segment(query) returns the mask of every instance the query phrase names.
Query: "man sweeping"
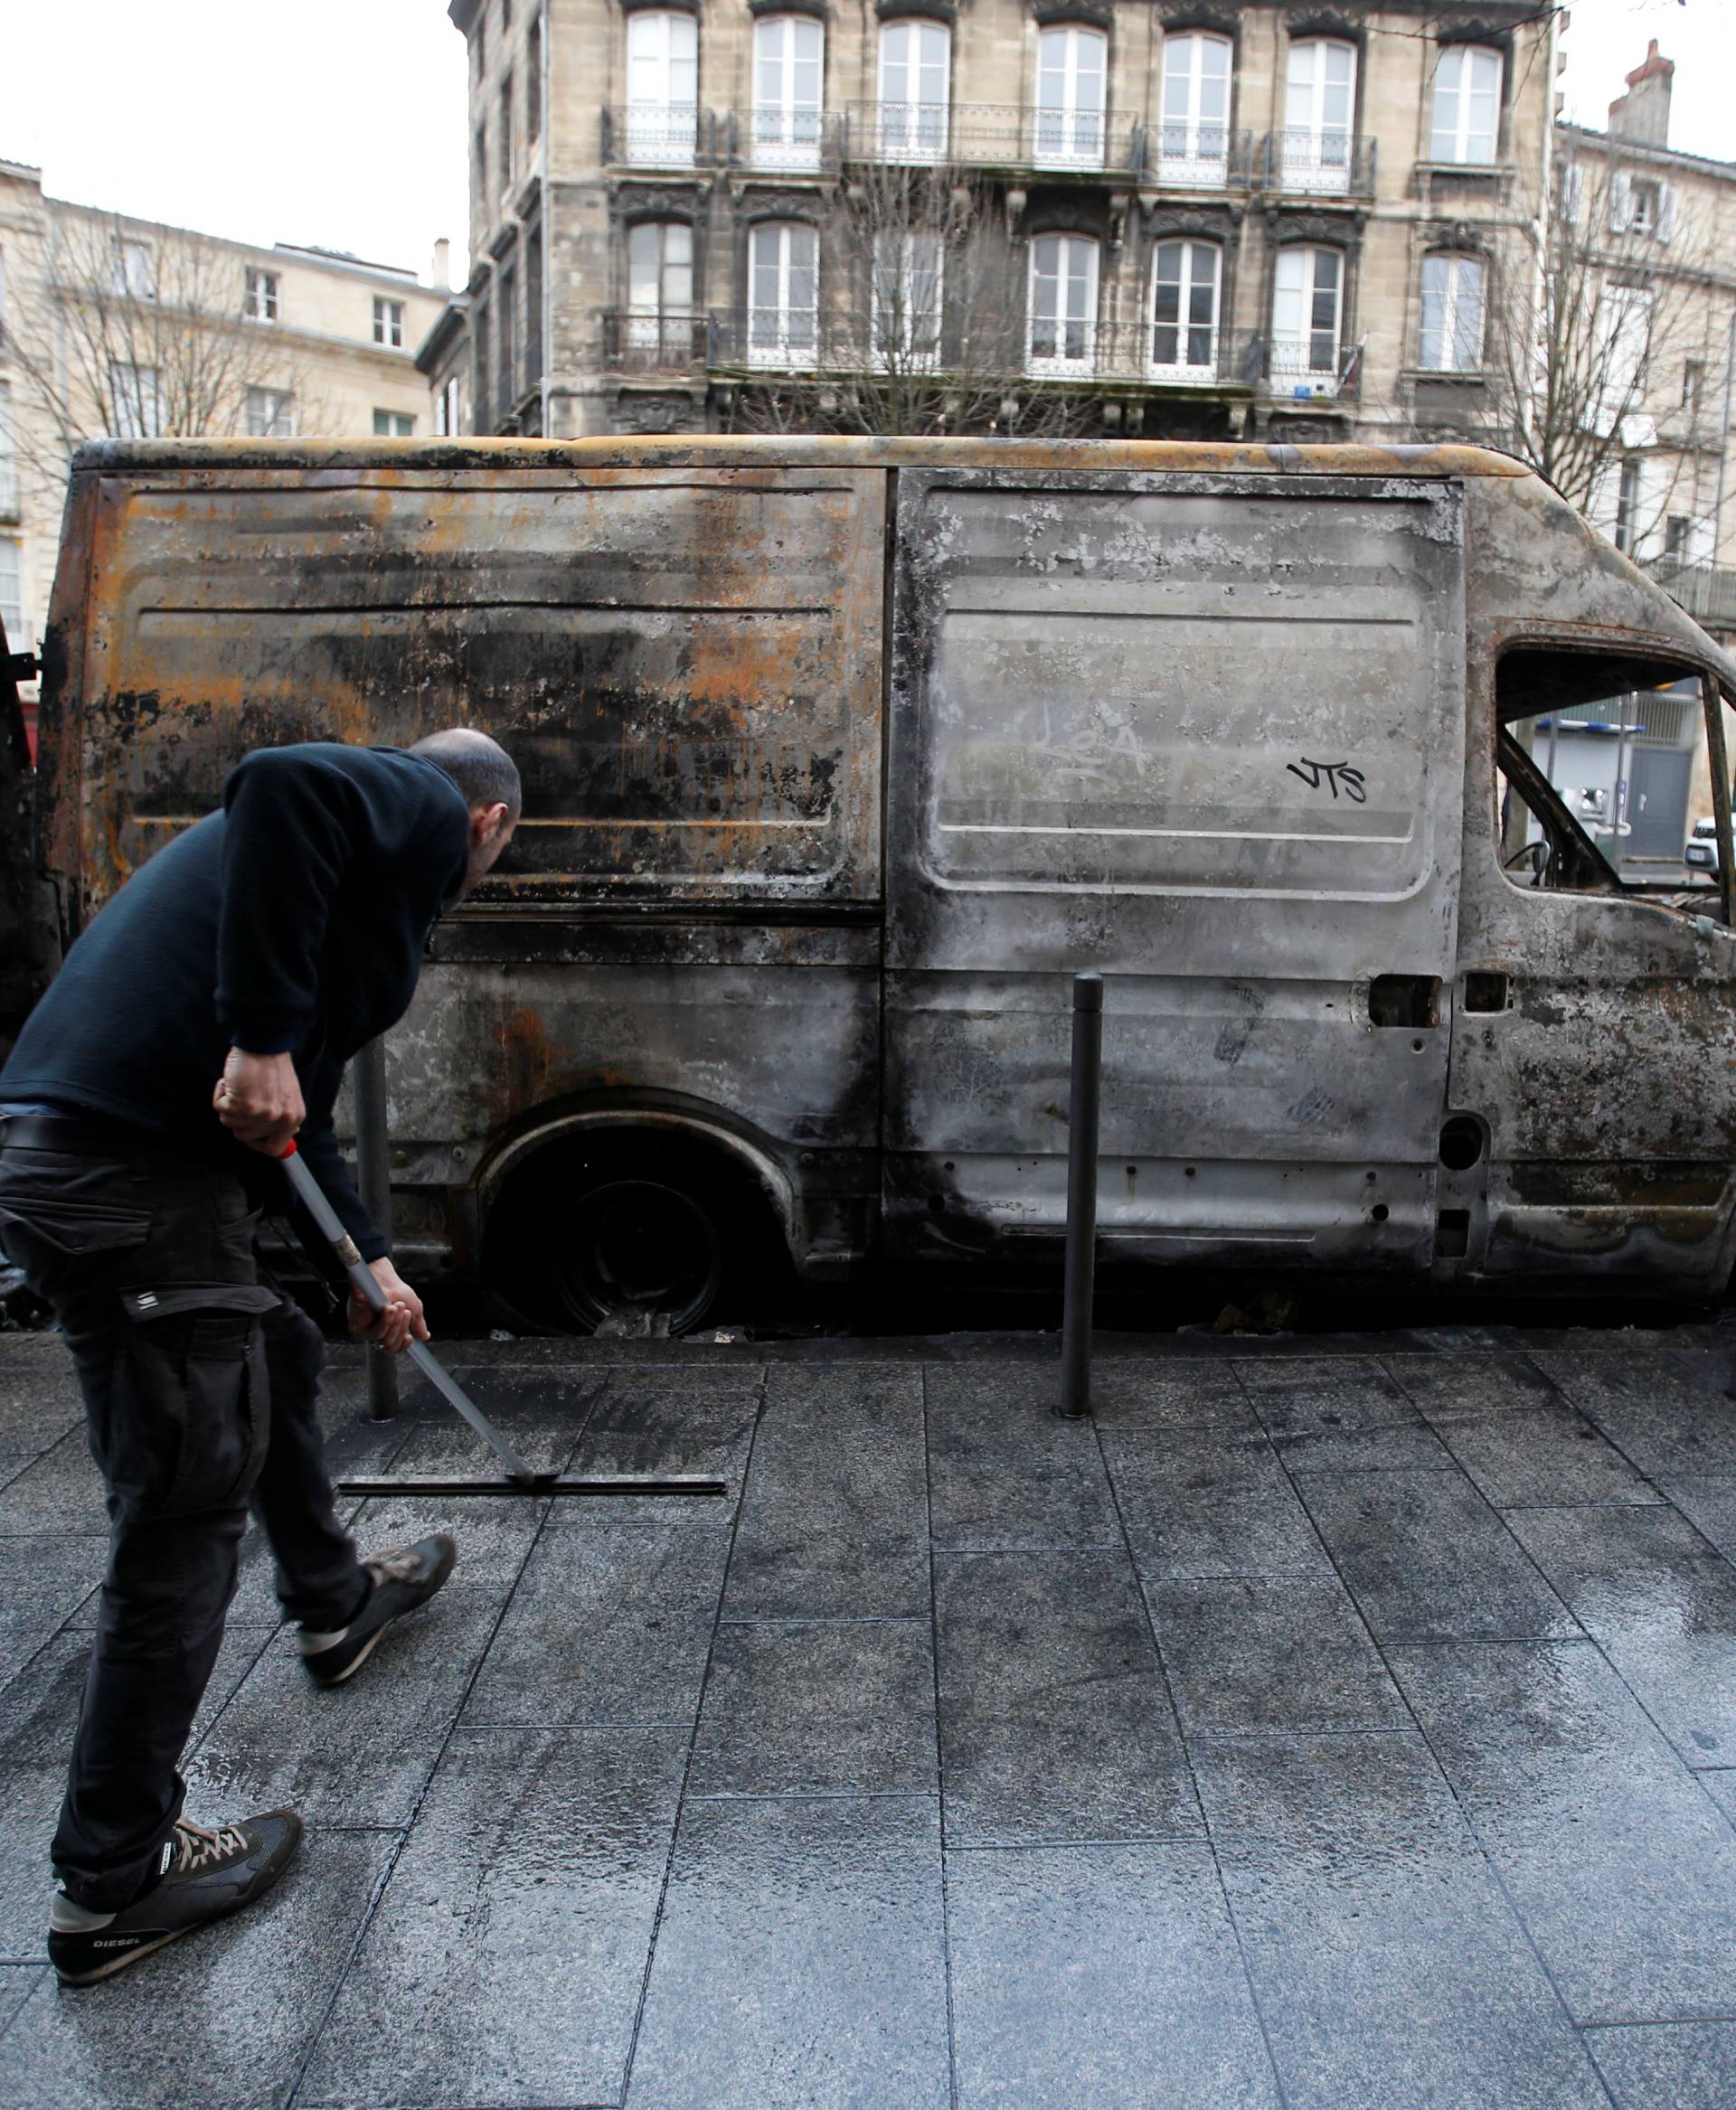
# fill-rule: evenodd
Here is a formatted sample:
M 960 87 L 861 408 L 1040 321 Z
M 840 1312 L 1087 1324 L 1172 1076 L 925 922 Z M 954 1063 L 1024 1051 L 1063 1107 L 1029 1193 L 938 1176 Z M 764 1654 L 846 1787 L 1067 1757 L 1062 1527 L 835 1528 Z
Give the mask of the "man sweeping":
M 494 864 L 517 824 L 522 793 L 513 760 L 484 733 L 454 729 L 402 749 L 309 743 L 249 754 L 226 781 L 222 808 L 176 837 L 130 880 L 78 940 L 0 1075 L 0 1242 L 55 1312 L 76 1366 L 111 1523 L 111 1550 L 65 1798 L 53 1842 L 49 1955 L 64 1983 L 88 1985 L 269 1889 L 296 1850 L 302 1825 L 289 1809 L 207 1828 L 184 1819 L 179 1760 L 221 1644 L 250 1505 L 271 1544 L 279 1598 L 316 1681 L 337 1686 L 357 1671 L 392 1621 L 429 1599 L 450 1573 L 457 1549 L 445 1533 L 363 1559 L 336 1517 L 315 1406 L 324 1347 L 315 1323 L 259 1275 L 253 1239 L 261 1208 L 284 1209 L 288 1189 L 274 1160 L 292 1136 L 387 1296 L 382 1314 L 351 1296 L 350 1332 L 394 1351 L 428 1335 L 420 1299 L 393 1269 L 338 1154 L 331 1117 L 345 1062 L 408 1010 L 433 919 Z

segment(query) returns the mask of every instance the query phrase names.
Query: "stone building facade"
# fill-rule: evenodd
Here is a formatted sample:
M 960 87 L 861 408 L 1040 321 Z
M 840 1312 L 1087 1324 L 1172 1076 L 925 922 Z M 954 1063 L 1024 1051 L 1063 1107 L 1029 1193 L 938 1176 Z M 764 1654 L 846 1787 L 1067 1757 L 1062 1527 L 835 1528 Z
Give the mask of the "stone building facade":
M 248 245 L 61 202 L 44 194 L 41 170 L 0 160 L 0 617 L 14 651 L 33 650 L 47 624 L 69 448 L 86 438 L 165 433 L 428 436 L 432 407 L 414 355 L 448 299 L 445 287 L 422 285 L 414 273 L 315 249 Z
M 1062 400 L 1069 431 L 1311 439 L 1481 434 L 1494 422 L 1481 344 L 1506 257 L 1534 237 L 1549 189 L 1556 19 L 1527 0 L 1247 5 L 1196 0 L 449 0 L 470 52 L 472 276 L 422 350 L 442 420 L 450 429 L 552 435 L 764 428 L 764 421 L 876 429 L 851 379 L 902 364 L 952 378 L 961 429 L 1024 429 Z M 967 250 L 970 316 L 959 314 Z

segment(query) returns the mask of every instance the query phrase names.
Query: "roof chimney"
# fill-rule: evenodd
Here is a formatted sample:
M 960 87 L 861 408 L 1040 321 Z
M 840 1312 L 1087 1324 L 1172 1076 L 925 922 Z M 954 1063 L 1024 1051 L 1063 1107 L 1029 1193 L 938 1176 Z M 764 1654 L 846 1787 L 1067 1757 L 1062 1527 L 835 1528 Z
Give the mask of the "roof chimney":
M 450 290 L 450 241 L 442 237 L 434 243 L 433 255 L 432 283 L 436 290 Z
M 1651 39 L 1645 61 L 1627 76 L 1628 92 L 1609 105 L 1609 127 L 1610 135 L 1659 146 L 1667 146 L 1674 63 L 1660 56 L 1656 39 Z

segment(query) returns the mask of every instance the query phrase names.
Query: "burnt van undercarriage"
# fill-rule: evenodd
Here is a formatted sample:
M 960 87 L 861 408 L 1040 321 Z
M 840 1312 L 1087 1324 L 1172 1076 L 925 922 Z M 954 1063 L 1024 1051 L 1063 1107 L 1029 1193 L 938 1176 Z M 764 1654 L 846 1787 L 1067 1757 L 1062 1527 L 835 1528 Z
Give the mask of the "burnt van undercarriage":
M 211 808 L 240 753 L 288 739 L 402 741 L 453 721 L 482 724 L 520 761 L 528 803 L 510 862 L 436 929 L 417 1004 L 387 1046 L 394 1226 L 404 1266 L 495 1279 L 553 1326 L 693 1325 L 743 1265 L 835 1282 L 882 1258 L 934 1270 L 1058 1271 L 1064 1215 L 1069 983 L 1083 968 L 1107 980 L 1099 1227 L 1105 1263 L 1429 1283 L 1445 1290 L 1621 1286 L 1688 1298 L 1721 1294 L 1736 1255 L 1736 975 L 1725 717 L 1736 668 L 1684 613 L 1514 463 L 1467 449 L 711 440 L 412 445 L 103 444 L 75 463 L 42 699 L 40 840 L 62 941 L 174 831 Z M 1640 725 L 1649 698 L 1702 711 L 1721 862 L 1712 884 L 1637 882 L 1620 868 L 1619 829 L 1552 788 L 1548 746 L 1562 720 Z

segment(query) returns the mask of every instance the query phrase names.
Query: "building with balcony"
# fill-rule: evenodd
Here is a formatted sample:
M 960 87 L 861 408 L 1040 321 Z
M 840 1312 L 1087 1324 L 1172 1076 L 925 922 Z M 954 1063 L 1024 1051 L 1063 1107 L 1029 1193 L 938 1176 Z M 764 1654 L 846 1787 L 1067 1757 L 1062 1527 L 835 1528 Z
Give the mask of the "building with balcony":
M 313 247 L 250 245 L 45 196 L 40 169 L 0 160 L 0 619 L 14 651 L 34 651 L 46 626 L 68 462 L 78 442 L 97 437 L 344 435 L 427 436 L 432 410 L 413 353 L 447 306 L 442 255 L 437 251 L 434 287 L 421 284 L 413 272 Z
M 450 0 L 448 14 L 469 42 L 473 272 L 420 354 L 448 429 L 551 434 L 774 429 L 882 429 L 891 397 L 909 417 L 917 391 L 878 386 L 887 371 L 929 378 L 922 428 L 1319 438 L 1481 435 L 1498 422 L 1485 342 L 1512 254 L 1534 242 L 1550 177 L 1556 16 L 1528 1 L 1233 5 L 1223 0 Z

